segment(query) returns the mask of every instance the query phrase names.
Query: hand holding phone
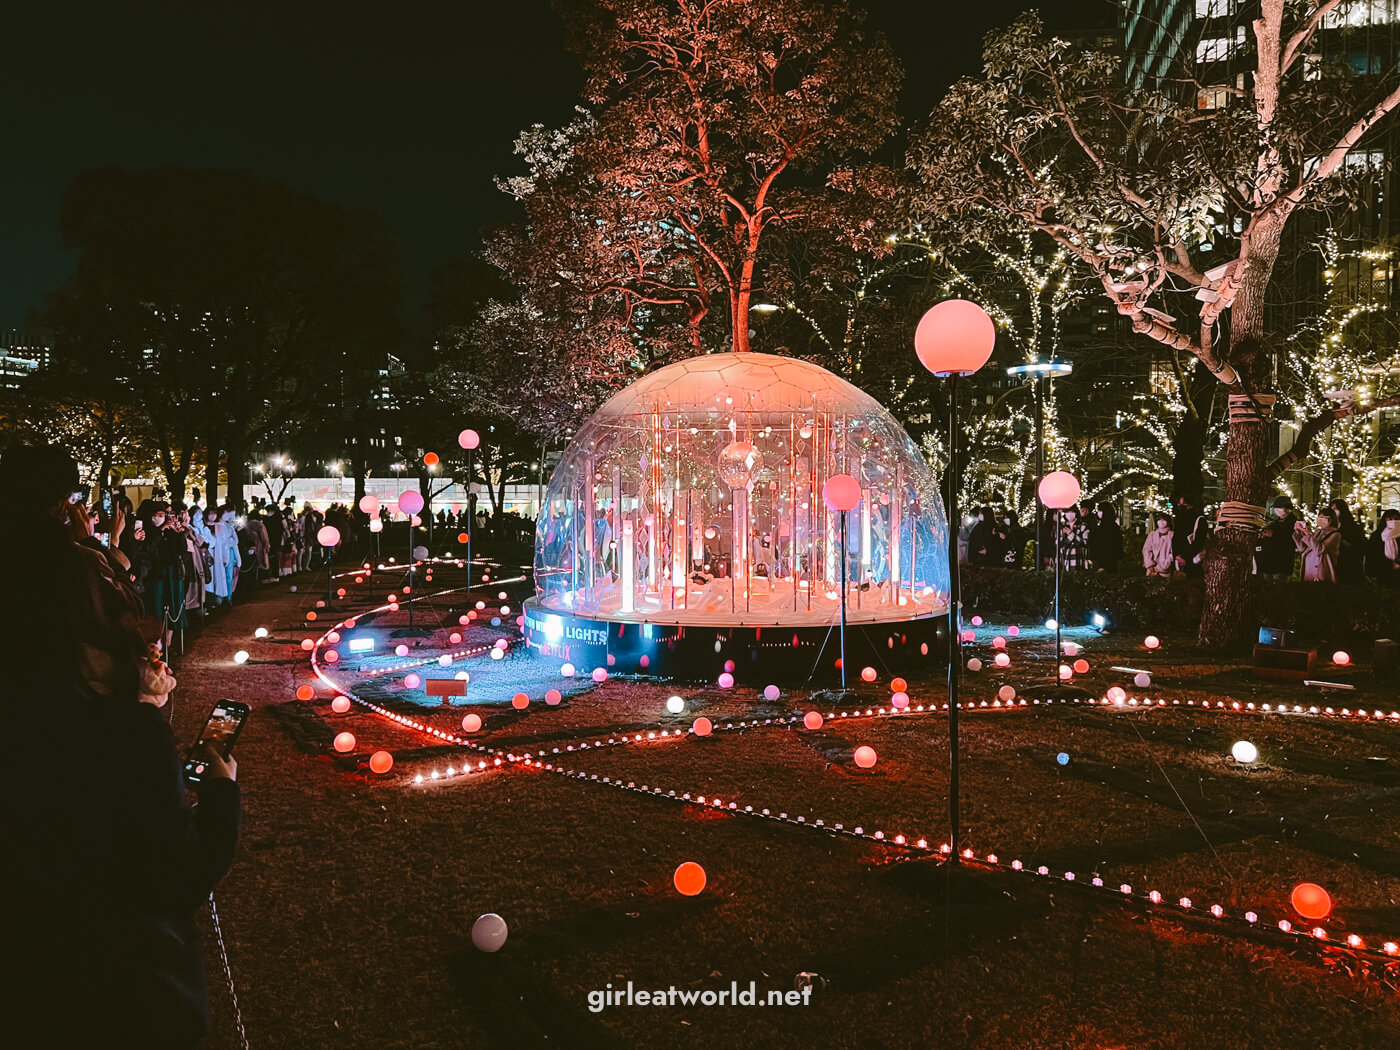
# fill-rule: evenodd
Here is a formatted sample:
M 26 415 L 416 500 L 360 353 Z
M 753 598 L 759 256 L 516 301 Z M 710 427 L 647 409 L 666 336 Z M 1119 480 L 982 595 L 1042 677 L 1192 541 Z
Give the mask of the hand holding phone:
M 222 778 L 236 779 L 237 764 L 231 758 L 232 748 L 250 712 L 248 704 L 230 700 L 220 700 L 214 707 L 197 741 L 191 757 L 186 760 L 183 773 L 190 784 L 197 785 L 206 780 Z

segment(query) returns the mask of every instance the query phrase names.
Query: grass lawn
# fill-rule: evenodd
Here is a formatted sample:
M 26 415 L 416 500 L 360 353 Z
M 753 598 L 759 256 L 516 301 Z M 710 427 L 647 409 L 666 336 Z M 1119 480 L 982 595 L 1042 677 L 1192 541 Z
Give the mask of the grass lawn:
M 978 868 L 954 880 L 933 854 L 893 846 L 894 835 L 940 843 L 947 830 L 947 723 L 943 713 L 829 720 L 817 732 L 781 725 L 723 729 L 726 723 L 889 704 L 889 671 L 906 676 L 913 705 L 935 703 L 945 689 L 940 667 L 888 668 L 840 705 L 788 688 L 771 704 L 742 672 L 736 687 L 640 680 L 566 683 L 526 656 L 468 659 L 470 707 L 432 708 L 389 675 L 356 686 L 361 695 L 448 732 L 468 709 L 483 714 L 482 742 L 518 753 L 527 749 L 599 781 L 519 766 L 417 785 L 413 778 L 462 763 L 463 754 L 364 710 L 333 714 L 325 688 L 309 703 L 292 697 L 311 677 L 301 642 L 315 585 L 270 585 L 209 623 L 177 662 L 176 736 L 192 741 L 213 699 L 232 696 L 257 708 L 237 748 L 247 813 L 237 860 L 216 894 L 250 1045 L 264 1047 L 772 1047 L 1383 1047 L 1400 1045 L 1400 999 L 1384 981 L 1352 976 L 1336 955 L 1240 932 L 1232 921 L 1186 919 L 1086 889 L 1092 875 L 1237 916 L 1255 908 L 1263 926 L 1291 916 L 1289 890 L 1305 879 L 1328 887 L 1337 909 L 1323 924 L 1333 940 L 1355 933 L 1371 945 L 1400 938 L 1400 726 L 1275 714 L 1205 711 L 1187 702 L 1397 707 L 1395 683 L 1376 680 L 1366 662 L 1318 675 L 1357 686 L 1346 695 L 1253 678 L 1247 667 L 1203 659 L 1183 637 L 1148 652 L 1140 639 L 1074 633 L 1092 667 L 1080 679 L 1096 697 L 1115 684 L 1136 696 L 1168 699 L 1167 708 L 1058 706 L 968 712 L 962 729 L 965 842 L 978 853 L 1076 873 L 1076 882 Z M 819 975 L 805 1007 L 589 1006 L 588 992 L 633 985 L 635 989 L 792 989 L 799 973 Z M 972 646 L 987 666 L 963 681 L 973 701 L 1049 673 L 1045 631 L 1009 638 L 1010 668 L 992 666 L 989 626 Z M 218 1047 L 235 1047 L 232 1012 L 210 935 L 205 937 Z M 721 727 L 714 735 L 567 750 L 630 733 L 682 728 L 702 713 Z M 450 593 L 417 615 L 435 629 L 420 651 L 438 653 L 467 601 Z M 499 954 L 475 951 L 469 929 L 484 911 L 504 916 L 511 936 Z M 748 807 L 881 832 L 884 843 L 743 814 Z M 709 884 L 697 898 L 677 894 L 671 873 L 687 859 L 703 865 Z M 348 590 L 353 612 L 398 584 L 382 578 Z M 360 766 L 379 747 L 395 753 L 395 768 L 378 778 Z M 1232 741 L 1256 743 L 1261 760 L 1247 769 L 1229 758 Z M 329 741 L 345 729 L 358 737 L 354 757 L 335 757 Z M 673 801 L 668 792 L 721 798 L 724 811 Z M 857 745 L 876 748 L 876 766 L 860 770 L 851 759 Z M 345 686 L 358 681 L 349 655 L 331 673 Z M 1152 671 L 1147 690 L 1112 664 Z M 462 574 L 441 570 L 433 587 L 459 587 Z M 465 645 L 502 633 L 472 625 Z M 566 692 L 557 708 L 540 700 L 550 685 Z M 665 713 L 670 694 L 686 698 L 683 715 Z M 533 697 L 523 713 L 509 706 L 517 689 Z M 374 627 L 401 625 L 403 613 L 373 619 Z M 499 604 L 495 583 L 471 596 Z M 512 607 L 525 592 L 506 584 Z

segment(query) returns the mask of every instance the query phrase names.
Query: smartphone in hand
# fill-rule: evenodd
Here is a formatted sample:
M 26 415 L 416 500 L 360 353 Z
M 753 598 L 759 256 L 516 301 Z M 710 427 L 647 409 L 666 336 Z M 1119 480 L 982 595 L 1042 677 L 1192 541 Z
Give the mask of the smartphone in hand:
M 212 745 L 223 758 L 230 757 L 233 746 L 250 713 L 250 708 L 247 704 L 227 699 L 216 703 L 196 742 L 195 750 L 199 751 Z M 184 775 L 189 784 L 198 785 L 206 774 L 209 764 L 206 759 L 197 754 L 185 760 Z

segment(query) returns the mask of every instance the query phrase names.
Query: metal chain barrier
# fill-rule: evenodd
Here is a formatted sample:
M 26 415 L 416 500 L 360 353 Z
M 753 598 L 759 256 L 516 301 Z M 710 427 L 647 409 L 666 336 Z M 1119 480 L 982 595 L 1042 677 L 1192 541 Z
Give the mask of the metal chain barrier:
M 234 1021 L 242 1050 L 249 1050 L 249 1044 L 236 991 L 214 896 L 212 892 L 209 897 L 210 913 L 216 937 L 220 959 L 234 1013 Z

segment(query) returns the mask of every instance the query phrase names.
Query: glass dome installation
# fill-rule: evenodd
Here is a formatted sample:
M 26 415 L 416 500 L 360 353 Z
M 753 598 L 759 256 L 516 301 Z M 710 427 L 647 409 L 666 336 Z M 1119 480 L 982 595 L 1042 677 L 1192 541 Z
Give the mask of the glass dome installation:
M 947 611 L 947 524 L 936 484 L 913 442 L 887 410 L 867 394 L 814 363 L 747 351 L 695 357 L 661 368 L 612 397 L 577 433 L 552 476 L 537 524 L 535 555 L 536 602 L 542 609 L 608 621 L 713 626 L 830 624 L 840 615 L 840 514 L 826 509 L 820 496 L 827 477 L 845 472 L 858 479 L 863 497 L 846 522 L 848 620 L 856 623 L 907 620 Z

